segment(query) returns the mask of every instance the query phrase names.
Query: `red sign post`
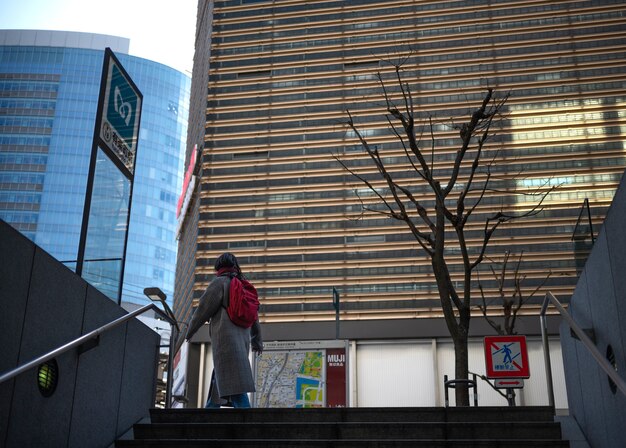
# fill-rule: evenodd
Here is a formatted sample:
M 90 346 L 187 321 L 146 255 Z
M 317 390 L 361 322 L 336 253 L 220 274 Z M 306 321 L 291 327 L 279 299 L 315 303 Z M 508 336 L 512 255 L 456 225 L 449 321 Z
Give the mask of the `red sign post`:
M 530 378 L 530 373 L 526 341 L 525 336 L 518 336 L 510 335 L 508 336 L 489 336 L 484 338 L 484 344 L 486 368 L 486 376 L 491 379 L 506 378 Z
M 327 390 L 327 400 L 326 407 L 330 408 L 341 407 L 347 407 L 346 396 L 346 364 L 346 352 L 345 348 L 339 348 L 335 349 L 326 349 L 326 368 Z

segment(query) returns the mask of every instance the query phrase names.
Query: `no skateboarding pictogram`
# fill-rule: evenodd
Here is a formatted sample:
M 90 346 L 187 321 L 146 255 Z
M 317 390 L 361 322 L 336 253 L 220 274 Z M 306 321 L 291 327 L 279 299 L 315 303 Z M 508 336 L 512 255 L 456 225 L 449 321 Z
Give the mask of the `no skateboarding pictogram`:
M 529 378 L 530 374 L 526 342 L 525 336 L 494 336 L 484 338 L 484 343 L 486 367 L 486 376 L 489 378 Z

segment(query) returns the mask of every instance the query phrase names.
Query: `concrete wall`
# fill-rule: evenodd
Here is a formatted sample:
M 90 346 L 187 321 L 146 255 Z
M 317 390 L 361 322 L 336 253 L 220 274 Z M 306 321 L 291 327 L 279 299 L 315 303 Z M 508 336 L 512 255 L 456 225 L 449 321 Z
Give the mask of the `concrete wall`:
M 52 396 L 46 398 L 39 392 L 35 368 L 0 385 L 0 446 L 13 447 L 38 446 L 73 447 L 107 447 L 135 423 L 148 415 L 148 410 L 154 404 L 159 338 L 157 334 L 135 319 L 100 336 L 97 346 L 80 354 L 76 348 L 58 357 L 59 377 L 57 389 Z M 0 219 L 0 373 L 4 373 L 76 338 L 124 314 L 121 308 Z
M 569 307 L 569 312 L 580 327 L 594 330 L 597 348 L 604 356 L 610 344 L 614 352 L 618 372 L 622 378 L 626 377 L 626 286 L 626 175 L 623 179 L 577 285 Z M 564 322 L 561 326 L 561 339 L 565 368 L 570 414 L 575 417 L 593 448 L 611 448 L 624 445 L 624 429 L 626 425 L 626 397 L 618 390 L 616 394 L 611 391 L 607 375 L 599 367 L 582 343 L 571 337 L 569 328 Z

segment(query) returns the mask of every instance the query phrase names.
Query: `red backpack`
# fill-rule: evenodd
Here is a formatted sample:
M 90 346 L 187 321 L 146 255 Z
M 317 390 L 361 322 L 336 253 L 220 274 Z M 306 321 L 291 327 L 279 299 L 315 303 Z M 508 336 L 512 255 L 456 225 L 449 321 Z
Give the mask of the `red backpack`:
M 229 304 L 227 308 L 227 312 L 232 322 L 238 326 L 245 328 L 250 328 L 258 318 L 258 311 L 260 304 L 257 292 L 254 286 L 246 279 L 233 276 L 230 283 Z

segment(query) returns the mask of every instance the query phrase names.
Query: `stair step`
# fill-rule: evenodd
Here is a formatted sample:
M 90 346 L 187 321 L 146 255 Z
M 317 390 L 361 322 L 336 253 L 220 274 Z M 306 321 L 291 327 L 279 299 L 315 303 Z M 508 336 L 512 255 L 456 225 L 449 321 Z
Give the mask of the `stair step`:
M 151 424 L 138 424 L 134 426 L 134 440 L 118 440 L 115 447 L 137 447 L 156 448 L 235 447 L 244 448 L 266 446 L 274 448 L 304 447 L 363 448 L 401 447 L 434 448 L 567 448 L 570 443 L 562 440 L 560 423 L 554 421 L 554 409 L 550 407 L 441 407 L 437 408 L 317 408 L 297 409 L 287 408 L 257 409 L 151 409 Z
M 463 408 L 459 407 L 447 408 L 442 407 L 434 408 L 344 408 L 322 409 L 309 408 L 292 409 L 278 408 L 258 409 L 151 409 L 151 422 L 156 423 L 188 423 L 219 422 L 361 422 L 477 422 L 492 421 L 529 422 L 533 421 L 553 422 L 554 410 L 548 406 L 538 407 L 477 407 Z
M 523 425 L 518 423 L 504 422 L 439 423 L 435 422 L 420 423 L 412 422 L 372 422 L 360 423 L 354 422 L 332 423 L 313 422 L 269 423 L 231 423 L 221 422 L 219 423 L 180 423 L 138 424 L 134 426 L 134 436 L 138 439 L 270 439 L 274 440 L 303 438 L 308 439 L 381 439 L 387 438 L 396 439 L 508 439 L 557 439 L 561 437 L 560 424 L 552 422 L 528 422 Z
M 178 447 L 187 448 L 226 447 L 247 448 L 259 447 L 284 448 L 300 448 L 304 447 L 319 448 L 393 448 L 398 447 L 405 448 L 409 447 L 426 448 L 568 448 L 569 442 L 558 440 L 530 440 L 526 439 L 516 440 L 503 439 L 493 440 L 450 440 L 409 439 L 399 440 L 386 438 L 379 440 L 364 440 L 360 439 L 350 440 L 319 439 L 315 440 L 283 440 L 267 439 L 245 440 L 219 439 L 200 439 L 196 440 L 182 439 L 160 440 L 121 440 L 116 442 L 116 447 L 122 448 L 126 447 L 139 448 L 174 448 Z

